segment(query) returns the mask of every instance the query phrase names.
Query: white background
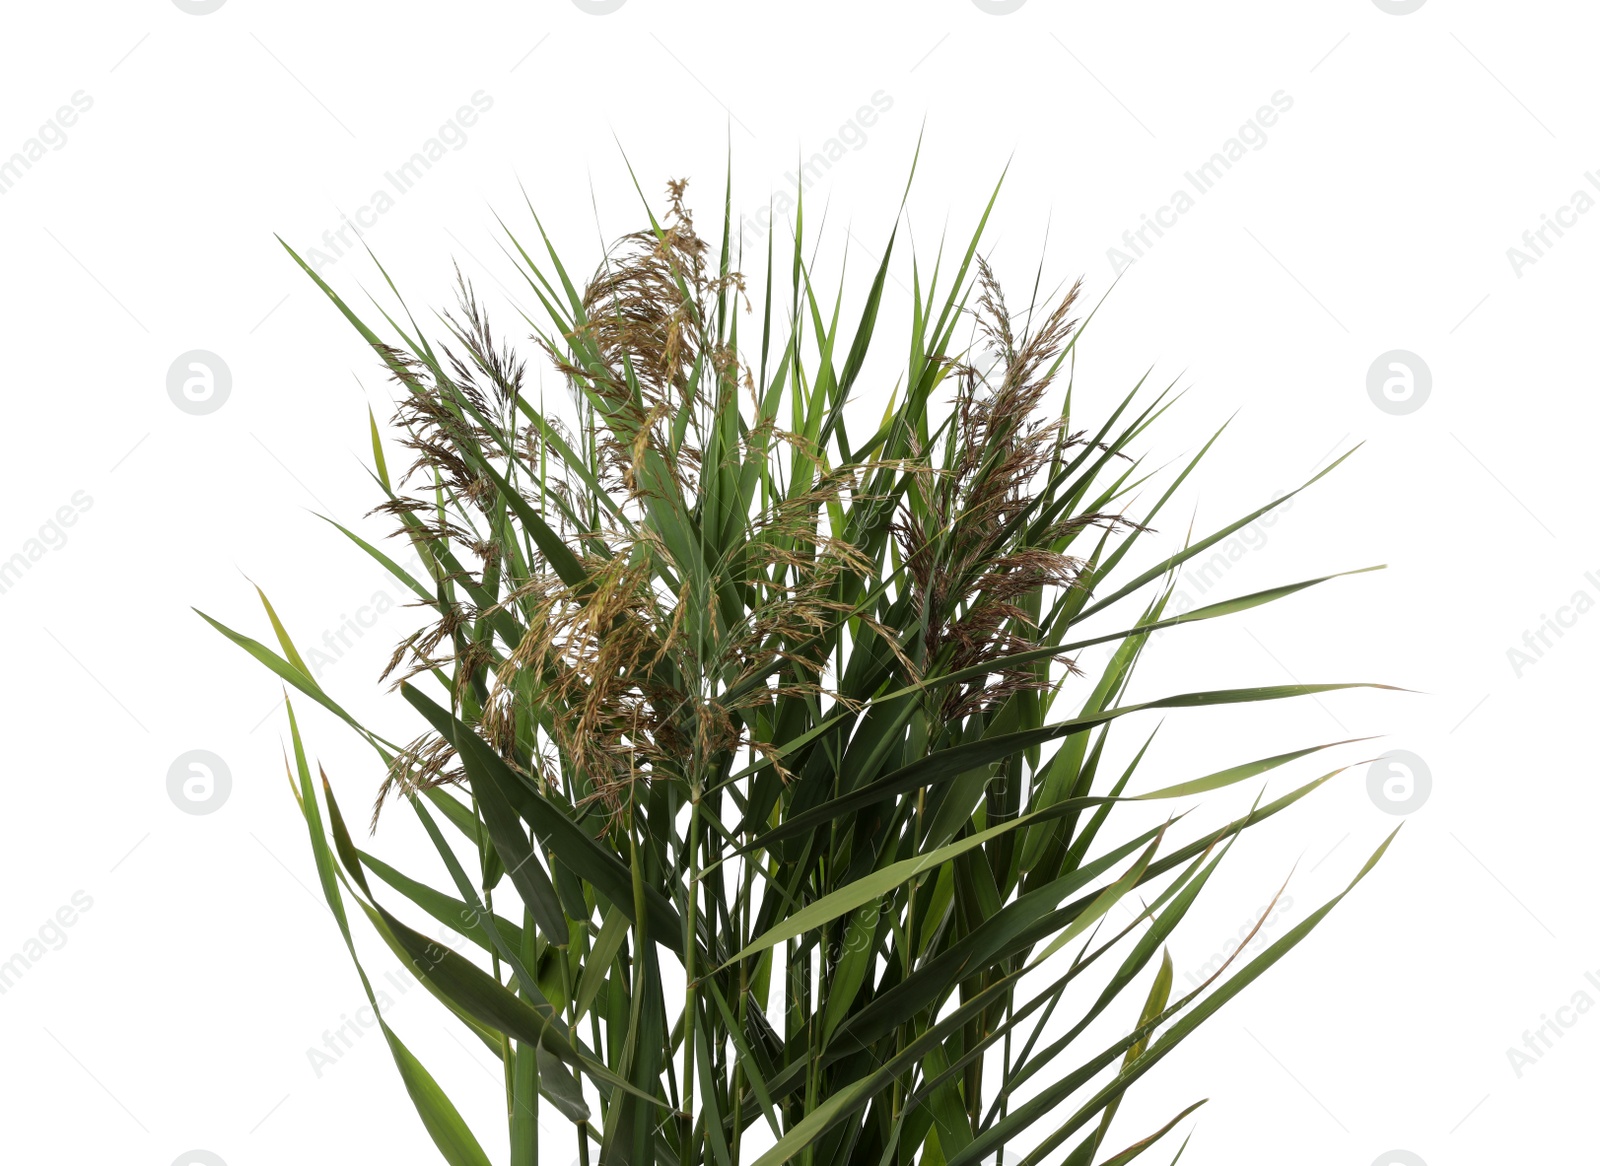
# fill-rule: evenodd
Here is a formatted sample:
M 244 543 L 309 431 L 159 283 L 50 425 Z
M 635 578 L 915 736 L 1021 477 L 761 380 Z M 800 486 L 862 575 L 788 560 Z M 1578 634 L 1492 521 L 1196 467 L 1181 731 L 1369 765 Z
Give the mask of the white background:
M 317 1072 L 307 1056 L 363 999 L 319 895 L 303 828 L 283 779 L 277 683 L 188 609 L 271 639 L 249 581 L 264 588 L 304 648 L 362 612 L 386 583 L 315 511 L 355 524 L 377 496 L 366 475 L 366 406 L 386 417 L 388 391 L 364 347 L 273 239 L 312 248 L 480 90 L 493 106 L 365 235 L 417 314 L 448 305 L 453 257 L 514 339 L 525 333 L 506 297 L 527 298 L 493 213 L 522 239 L 534 233 L 519 181 L 577 274 L 642 217 L 621 152 L 656 208 L 666 179 L 685 176 L 710 234 L 731 144 L 737 210 L 751 215 L 880 91 L 892 104 L 807 192 L 808 208 L 830 204 L 821 271 L 834 274 L 848 238 L 853 292 L 890 230 L 919 132 L 927 132 L 885 311 L 883 345 L 898 354 L 909 312 L 909 236 L 927 265 L 944 225 L 962 243 L 1007 159 L 1012 164 L 987 243 L 998 274 L 1022 301 L 1043 252 L 1047 285 L 1084 273 L 1092 300 L 1111 285 L 1113 248 L 1281 90 L 1293 107 L 1127 271 L 1080 349 L 1078 417 L 1095 422 L 1145 370 L 1190 390 L 1148 441 L 1153 465 L 1193 450 L 1236 409 L 1239 416 L 1160 524 L 1164 548 L 1257 507 L 1359 441 L 1362 449 L 1290 507 L 1206 598 L 1375 563 L 1391 566 L 1159 644 L 1133 695 L 1296 680 L 1379 680 L 1412 689 L 1169 718 L 1151 758 L 1150 787 L 1299 744 L 1385 734 L 1337 753 L 1342 764 L 1405 748 L 1426 761 L 1433 787 L 1379 867 L 1299 950 L 1209 1024 L 1122 1109 L 1120 1146 L 1203 1095 L 1185 1163 L 1470 1164 L 1589 1155 L 1600 1015 L 1572 1013 L 1555 1046 L 1518 1072 L 1507 1052 L 1600 977 L 1592 863 L 1594 655 L 1600 616 L 1586 611 L 1519 670 L 1507 653 L 1581 591 L 1600 599 L 1600 552 L 1593 525 L 1594 283 L 1600 215 L 1583 215 L 1528 265 L 1507 257 L 1597 169 L 1593 6 L 1429 2 L 1402 16 L 1364 0 L 1309 3 L 1027 3 L 998 16 L 967 0 L 769 4 L 634 0 L 601 17 L 564 0 L 443 5 L 234 0 L 195 16 L 166 0 L 12 6 L 0 76 L 0 158 L 22 149 L 80 90 L 93 104 L 0 197 L 8 484 L 0 556 L 38 554 L 1 595 L 7 740 L 0 961 L 47 932 L 45 951 L 0 997 L 0 1159 L 167 1164 L 198 1147 L 230 1165 L 435 1161 L 376 1034 Z M 1294 870 L 1288 924 L 1340 889 L 1398 819 L 1375 805 L 1359 766 L 1239 846 L 1172 948 L 1182 986 Z M 392 1020 L 498 1156 L 497 1069 L 452 1036 L 422 989 L 392 990 Z M 396 608 L 340 651 L 323 684 L 383 730 L 410 727 L 375 677 L 412 615 Z M 352 816 L 363 817 L 379 776 L 332 719 L 307 707 L 306 732 Z M 167 796 L 168 766 L 195 748 L 225 759 L 233 790 L 214 814 L 182 814 Z M 191 416 L 168 399 L 168 366 L 195 348 L 226 361 L 232 393 L 217 412 Z M 1366 391 L 1373 359 L 1400 348 L 1431 369 L 1432 396 L 1407 416 L 1380 410 Z M 345 254 L 323 274 L 369 314 L 382 280 L 365 254 Z M 371 845 L 380 855 L 417 855 L 409 823 L 394 817 Z M 881 409 L 894 375 L 887 363 L 857 390 Z M 93 903 L 57 934 L 45 925 L 78 891 Z M 381 978 L 396 961 L 367 943 L 368 968 Z

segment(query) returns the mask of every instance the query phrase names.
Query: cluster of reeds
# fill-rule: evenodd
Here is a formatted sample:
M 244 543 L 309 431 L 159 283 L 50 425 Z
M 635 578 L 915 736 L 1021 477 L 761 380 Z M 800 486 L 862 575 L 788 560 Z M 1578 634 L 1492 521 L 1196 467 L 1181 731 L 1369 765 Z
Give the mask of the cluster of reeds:
M 1330 780 L 1324 773 L 1224 824 L 1186 830 L 1175 819 L 1123 836 L 1107 828 L 1122 802 L 1195 800 L 1330 747 L 1321 743 L 1146 790 L 1143 744 L 1124 767 L 1104 762 L 1116 723 L 1144 712 L 1299 697 L 1350 685 L 1291 685 L 1195 692 L 1121 703 L 1154 631 L 1246 611 L 1325 581 L 1307 580 L 1169 615 L 1176 570 L 1272 507 L 1254 512 L 1136 573 L 1122 567 L 1211 442 L 1138 514 L 1125 509 L 1149 480 L 1135 446 L 1174 398 L 1137 387 L 1096 423 L 1080 418 L 1070 380 L 1080 289 L 1013 313 L 978 246 L 994 200 L 961 255 L 909 271 L 913 303 L 897 385 L 870 385 L 887 407 L 870 433 L 849 430 L 895 247 L 892 233 L 851 333 L 805 262 L 803 208 L 788 259 L 767 254 L 759 305 L 751 305 L 725 209 L 718 252 L 701 239 L 677 182 L 662 217 L 621 240 L 581 287 L 544 237 L 531 251 L 506 232 L 545 318 L 525 322 L 570 399 L 548 410 L 522 359 L 496 337 L 469 286 L 432 340 L 406 312 L 379 336 L 306 266 L 394 379 L 409 470 L 391 477 L 376 422 L 371 444 L 382 512 L 427 567 L 416 576 L 355 531 L 339 528 L 413 592 L 429 623 L 397 648 L 389 669 L 416 716 L 416 738 L 396 744 L 361 726 L 313 677 L 269 604 L 278 650 L 215 624 L 291 686 L 345 720 L 381 757 L 379 809 L 416 815 L 452 877 L 448 887 L 427 886 L 360 849 L 326 779 L 316 782 L 291 708 L 292 778 L 323 888 L 354 957 L 350 902 L 465 1028 L 503 1062 L 510 1163 L 535 1163 L 541 1113 L 575 1122 L 584 1163 L 970 1165 L 1025 1151 L 1022 1162 L 1127 1163 L 1181 1120 L 1106 1142 L 1123 1093 L 1316 926 L 1342 893 L 1265 947 L 1176 996 L 1165 945 L 1237 838 Z M 379 1018 L 411 1100 L 446 1162 L 479 1166 L 491 1157 L 433 1078 Z M 462 936 L 472 959 L 423 935 L 428 918 Z M 1110 1009 L 1127 1035 L 1090 1041 L 1085 1032 Z

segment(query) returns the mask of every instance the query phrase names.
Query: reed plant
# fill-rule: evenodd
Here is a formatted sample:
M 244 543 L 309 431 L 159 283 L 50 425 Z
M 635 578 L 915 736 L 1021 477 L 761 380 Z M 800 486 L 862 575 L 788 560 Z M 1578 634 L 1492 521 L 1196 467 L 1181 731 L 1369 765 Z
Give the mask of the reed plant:
M 1210 795 L 1333 747 L 1322 743 L 1152 784 L 1150 714 L 1302 697 L 1357 685 L 1299 684 L 1198 691 L 1127 703 L 1131 676 L 1155 633 L 1284 601 L 1330 575 L 1173 612 L 1176 572 L 1293 494 L 1136 569 L 1126 564 L 1215 442 L 1168 472 L 1146 469 L 1140 443 L 1178 395 L 1141 384 L 1091 418 L 1073 383 L 1074 351 L 1085 331 L 1078 285 L 1013 311 L 980 249 L 994 197 L 964 247 L 906 265 L 912 310 L 900 329 L 880 318 L 898 225 L 846 322 L 844 290 L 822 288 L 808 258 L 804 200 L 782 253 L 768 239 L 760 284 L 747 287 L 726 193 L 717 244 L 699 235 L 681 182 L 581 279 L 570 274 L 531 208 L 531 238 L 504 227 L 537 317 L 518 320 L 559 399 L 551 402 L 465 282 L 429 334 L 402 304 L 374 329 L 290 249 L 393 380 L 406 472 L 392 474 L 377 420 L 370 427 L 376 510 L 425 568 L 411 572 L 357 530 L 338 528 L 413 595 L 426 623 L 397 647 L 385 676 L 414 729 L 394 742 L 359 723 L 316 679 L 263 594 L 275 647 L 210 621 L 299 694 L 343 719 L 375 751 L 373 823 L 414 815 L 450 877 L 431 886 L 372 855 L 313 763 L 289 706 L 287 767 L 325 897 L 355 959 L 350 905 L 503 1069 L 505 1132 L 483 1141 L 384 1018 L 378 1020 L 423 1128 L 451 1166 L 538 1162 L 540 1119 L 573 1122 L 583 1164 L 832 1164 L 1127 1163 L 1158 1143 L 1199 1101 L 1154 1128 L 1112 1133 L 1122 1097 L 1209 1018 L 1306 938 L 1349 887 L 1246 959 L 1246 944 L 1193 991 L 1179 991 L 1165 946 L 1239 836 L 1296 805 L 1340 770 L 1313 776 L 1227 822 L 1136 812 L 1140 801 L 1203 809 Z M 889 331 L 896 376 L 862 375 Z

